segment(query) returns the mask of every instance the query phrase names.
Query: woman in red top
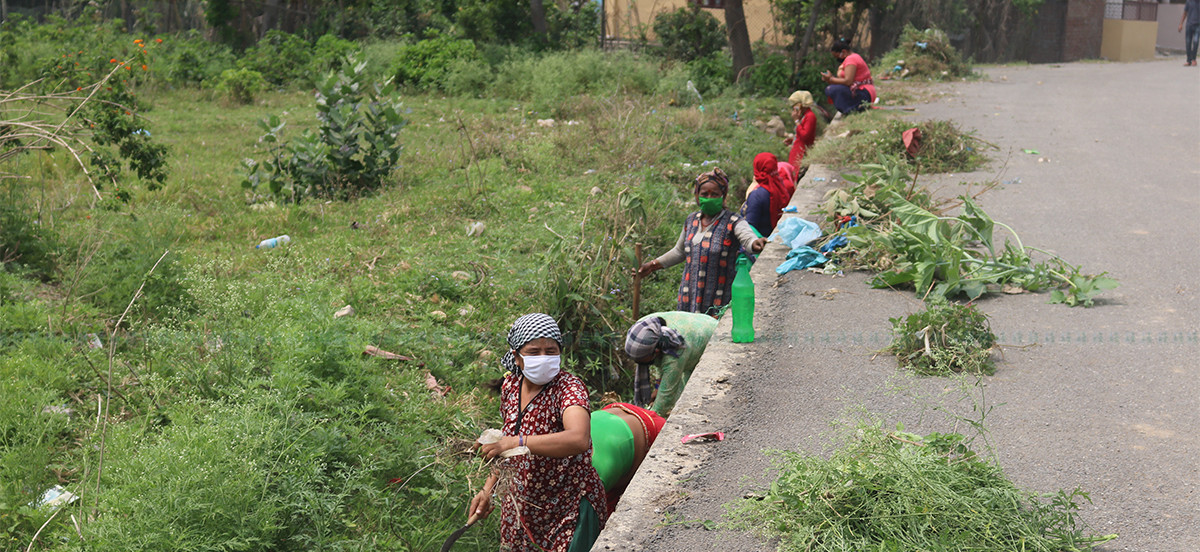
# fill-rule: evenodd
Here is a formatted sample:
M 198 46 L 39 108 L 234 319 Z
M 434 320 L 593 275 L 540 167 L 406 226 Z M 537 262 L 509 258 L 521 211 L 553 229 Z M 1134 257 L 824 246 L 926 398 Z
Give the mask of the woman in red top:
M 560 370 L 562 337 L 557 324 L 547 315 L 538 313 L 523 316 L 514 323 L 506 338 L 512 350 L 501 361 L 509 371 L 501 386 L 502 439 L 495 443 L 481 445 L 480 449 L 489 459 L 520 446 L 528 447 L 529 453 L 505 459 L 504 470 L 512 474 L 512 481 L 501 498 L 501 545 L 503 550 L 524 551 L 572 552 L 589 550 L 607 520 L 606 495 L 601 479 L 592 465 L 588 391 L 580 379 Z M 492 496 L 499 474 L 494 472 L 472 501 L 468 512 L 485 518 L 490 512 Z
M 869 68 L 861 56 L 851 51 L 848 39 L 841 38 L 835 41 L 831 48 L 832 55 L 841 61 L 836 77 L 827 71 L 821 74 L 823 80 L 828 84 L 825 93 L 833 102 L 838 111 L 843 114 L 848 114 L 854 111 L 867 109 L 876 98 L 876 92 Z
M 796 91 L 789 98 L 792 110 L 791 115 L 796 122 L 795 137 L 789 139 L 791 148 L 787 162 L 794 167 L 800 166 L 808 147 L 812 146 L 815 141 L 816 125 L 816 115 L 812 109 L 815 103 L 811 94 L 807 91 Z

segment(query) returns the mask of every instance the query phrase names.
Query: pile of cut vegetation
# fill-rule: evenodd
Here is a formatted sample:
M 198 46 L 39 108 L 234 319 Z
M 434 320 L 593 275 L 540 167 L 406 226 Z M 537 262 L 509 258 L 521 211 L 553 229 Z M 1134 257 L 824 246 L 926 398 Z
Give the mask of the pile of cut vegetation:
M 960 130 L 953 122 L 946 120 L 933 120 L 916 122 L 893 118 L 881 113 L 872 113 L 847 118 L 835 139 L 818 141 L 811 151 L 812 161 L 819 163 L 834 163 L 846 166 L 875 162 L 881 157 L 895 160 L 901 164 L 920 168 L 920 173 L 946 173 L 975 171 L 988 161 L 984 149 L 995 147 L 967 132 Z M 914 127 L 920 130 L 919 146 L 912 148 L 916 155 L 909 155 L 902 133 Z
M 869 283 L 876 288 L 910 287 L 923 299 L 963 295 L 973 300 L 987 293 L 1049 292 L 1051 303 L 1090 307 L 1099 293 L 1116 288 L 1120 283 L 1103 272 L 1097 275 L 1083 274 L 1081 266 L 1073 265 L 1058 256 L 1036 247 L 1027 247 L 1011 227 L 990 217 L 968 194 L 948 202 L 938 201 L 910 175 L 902 164 L 883 159 L 880 163 L 861 165 L 862 175 L 843 175 L 849 186 L 828 191 L 819 212 L 825 215 L 827 224 L 840 228 L 816 244 L 820 246 L 845 236 L 846 246 L 832 253 L 831 260 L 839 267 L 877 272 Z M 947 214 L 957 208 L 958 215 Z
M 881 62 L 883 75 L 892 78 L 936 80 L 948 80 L 969 76 L 971 72 L 970 65 L 964 61 L 959 53 L 952 45 L 944 32 L 935 28 L 919 30 L 909 25 L 903 30 L 897 47 L 885 55 Z
M 1020 490 L 1010 481 L 993 458 L 982 458 L 969 448 L 969 440 L 957 433 L 916 435 L 902 430 L 888 431 L 877 425 L 862 424 L 849 436 L 848 442 L 828 459 L 797 452 L 778 452 L 774 463 L 781 473 L 764 497 L 751 497 L 734 504 L 730 511 L 736 525 L 769 538 L 779 537 L 779 551 L 906 550 L 978 550 L 1075 551 L 1092 549 L 1096 544 L 1114 539 L 1118 535 L 1092 536 L 1078 516 L 1079 501 L 1091 501 L 1086 493 L 1078 489 L 1041 495 Z
M 924 375 L 949 375 L 962 372 L 991 375 L 996 369 L 990 358 L 997 337 L 991 332 L 986 315 L 978 310 L 974 304 L 961 305 L 948 302 L 943 297 L 933 296 L 926 304 L 926 309 L 901 318 L 889 318 L 893 326 L 893 339 L 886 351 L 895 355 L 900 366 Z

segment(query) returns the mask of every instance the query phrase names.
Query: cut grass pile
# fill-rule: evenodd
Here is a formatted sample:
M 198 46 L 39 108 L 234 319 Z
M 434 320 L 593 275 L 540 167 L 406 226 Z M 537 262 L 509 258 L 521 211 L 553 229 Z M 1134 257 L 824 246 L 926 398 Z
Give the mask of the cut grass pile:
M 970 449 L 964 435 L 935 433 L 922 436 L 904 432 L 902 427 L 890 432 L 877 425 L 859 425 L 830 459 L 796 452 L 775 452 L 775 463 L 780 472 L 765 496 L 745 499 L 729 506 L 736 525 L 769 537 L 779 537 L 779 551 L 888 551 L 933 550 L 978 551 L 1019 550 L 1048 552 L 1089 550 L 1096 544 L 1114 539 L 1117 535 L 1091 536 L 1078 517 L 1079 504 L 1090 499 L 1079 489 L 1042 496 L 1019 490 L 992 459 L 982 458 Z
M 993 146 L 960 129 L 952 121 L 938 120 L 915 122 L 897 118 L 887 111 L 874 110 L 846 117 L 843 123 L 826 132 L 826 139 L 819 140 L 809 152 L 812 162 L 828 164 L 838 167 L 850 167 L 879 161 L 881 157 L 898 161 L 911 169 L 926 173 L 946 173 L 971 172 L 983 166 L 988 161 L 985 151 Z M 922 146 L 915 157 L 908 157 L 902 136 L 903 132 L 913 127 L 920 128 Z
M 935 297 L 926 303 L 926 309 L 903 317 L 889 319 L 893 326 L 893 340 L 885 351 L 896 356 L 900 367 L 925 375 L 949 375 L 963 372 L 975 374 L 991 375 L 996 370 L 990 356 L 997 337 L 991 331 L 985 314 L 981 312 L 972 304 L 964 305 L 952 304 Z

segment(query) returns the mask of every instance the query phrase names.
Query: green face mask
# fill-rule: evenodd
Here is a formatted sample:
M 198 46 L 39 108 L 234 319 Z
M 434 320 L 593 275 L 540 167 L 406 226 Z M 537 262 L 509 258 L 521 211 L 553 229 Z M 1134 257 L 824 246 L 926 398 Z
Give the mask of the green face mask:
M 707 216 L 714 216 L 720 213 L 723 208 L 723 197 L 713 198 L 706 198 L 702 197 L 698 199 L 701 213 Z

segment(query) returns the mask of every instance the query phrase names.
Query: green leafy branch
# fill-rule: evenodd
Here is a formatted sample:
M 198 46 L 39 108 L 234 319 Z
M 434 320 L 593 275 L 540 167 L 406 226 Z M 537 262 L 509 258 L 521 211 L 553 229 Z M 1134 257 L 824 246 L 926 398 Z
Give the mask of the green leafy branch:
M 850 268 L 866 268 L 877 272 L 870 282 L 875 288 L 912 286 L 921 297 L 951 297 L 961 294 L 972 300 L 990 292 L 1051 291 L 1050 303 L 1092 306 L 1096 295 L 1120 284 L 1105 274 L 1083 275 L 1081 268 L 1043 250 L 1025 246 L 1019 236 L 1010 226 L 994 220 L 968 196 L 960 196 L 955 204 L 962 206 L 956 217 L 937 214 L 953 205 L 935 202 L 927 191 L 913 184 L 906 186 L 908 175 L 903 167 L 886 163 L 864 166 L 864 175 L 852 188 L 830 191 L 822 210 L 834 221 L 850 216 L 857 217 L 859 225 L 845 230 L 849 243 L 847 250 L 838 254 L 838 261 Z M 998 226 L 1010 236 L 1001 243 L 995 233 Z M 1044 259 L 1034 262 L 1033 254 L 1045 255 Z

